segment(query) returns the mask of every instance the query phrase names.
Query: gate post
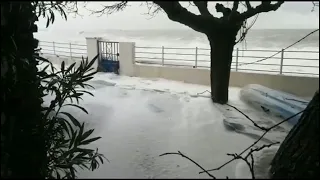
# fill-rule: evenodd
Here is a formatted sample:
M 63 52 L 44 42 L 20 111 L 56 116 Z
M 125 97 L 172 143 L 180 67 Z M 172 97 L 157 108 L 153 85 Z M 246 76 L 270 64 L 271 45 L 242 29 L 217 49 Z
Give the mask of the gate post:
M 135 43 L 133 42 L 119 42 L 119 63 L 120 69 L 119 67 L 120 73 L 120 75 L 132 76 L 136 75 L 134 73 L 135 53 Z
M 102 38 L 98 37 L 86 37 L 87 53 L 88 60 L 91 61 L 99 52 L 98 41 Z M 94 71 L 97 71 L 98 69 L 98 60 L 96 60 L 96 61 L 93 65 Z

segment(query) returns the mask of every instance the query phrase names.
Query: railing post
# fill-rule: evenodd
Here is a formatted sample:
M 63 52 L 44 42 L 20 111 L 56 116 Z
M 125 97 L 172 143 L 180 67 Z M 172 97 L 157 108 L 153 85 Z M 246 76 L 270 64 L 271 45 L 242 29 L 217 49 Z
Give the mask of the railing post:
M 284 53 L 284 49 L 281 50 L 281 54 L 280 67 L 280 73 L 281 75 L 283 71 L 283 67 Z
M 71 48 L 72 44 L 70 42 L 70 56 L 72 60 L 72 46 Z
M 239 48 L 237 48 L 236 51 L 236 73 L 238 70 L 238 60 Z
M 195 58 L 195 68 L 197 68 L 197 61 L 198 51 L 198 47 L 196 47 Z
M 162 46 L 162 66 L 164 66 L 164 46 Z
M 55 42 L 53 40 L 53 49 L 54 55 L 56 55 L 55 50 Z

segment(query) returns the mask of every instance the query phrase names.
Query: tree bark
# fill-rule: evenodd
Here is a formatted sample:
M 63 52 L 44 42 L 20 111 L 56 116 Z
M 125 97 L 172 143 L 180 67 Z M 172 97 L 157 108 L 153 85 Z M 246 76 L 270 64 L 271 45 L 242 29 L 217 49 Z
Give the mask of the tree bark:
M 228 92 L 230 73 L 232 58 L 233 49 L 235 44 L 236 36 L 237 31 L 228 31 L 225 33 L 214 33 L 208 36 L 210 44 L 211 50 L 210 57 L 211 55 L 210 75 L 211 89 L 211 95 L 212 101 L 216 103 L 223 104 L 227 103 L 228 99 Z
M 319 123 L 319 91 L 317 91 L 314 96 L 311 102 L 308 104 L 307 109 L 311 109 L 304 112 L 299 121 L 291 130 L 281 145 L 274 158 L 271 164 L 270 174 L 272 178 L 312 178 L 319 177 Z

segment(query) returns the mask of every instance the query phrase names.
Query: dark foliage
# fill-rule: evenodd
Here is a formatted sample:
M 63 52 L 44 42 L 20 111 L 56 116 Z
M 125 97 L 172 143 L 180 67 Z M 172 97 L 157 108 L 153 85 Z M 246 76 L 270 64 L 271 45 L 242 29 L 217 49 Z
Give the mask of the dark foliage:
M 97 57 L 90 61 L 83 59 L 79 65 L 73 64 L 67 67 L 63 61 L 60 70 L 55 70 L 53 65 L 47 60 L 38 55 L 38 41 L 32 36 L 37 30 L 35 22 L 40 15 L 48 18 L 47 26 L 54 21 L 54 12 L 58 12 L 66 18 L 62 2 L 1 2 L 1 9 L 1 113 L 1 178 L 76 178 L 76 167 L 94 170 L 98 168 L 100 163 L 103 163 L 104 156 L 96 150 L 84 148 L 102 137 L 92 137 L 93 129 L 86 130 L 85 123 L 81 123 L 70 113 L 63 111 L 63 107 L 72 106 L 88 113 L 84 108 L 78 105 L 79 101 L 84 94 L 92 94 L 86 90 L 87 83 L 93 76 L 92 66 Z M 45 106 L 44 97 L 51 95 L 54 97 L 49 106 Z M 47 63 L 46 67 L 40 70 L 36 67 L 40 63 Z

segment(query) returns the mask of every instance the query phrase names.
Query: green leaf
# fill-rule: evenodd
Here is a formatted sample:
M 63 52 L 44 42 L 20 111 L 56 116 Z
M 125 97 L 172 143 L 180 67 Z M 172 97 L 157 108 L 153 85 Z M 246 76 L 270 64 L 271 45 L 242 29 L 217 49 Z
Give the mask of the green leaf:
M 81 164 L 81 166 L 86 167 L 84 168 L 89 169 L 89 167 L 85 164 Z
M 41 80 L 47 79 L 50 78 L 56 77 L 56 74 L 49 74 L 47 75 L 42 77 Z
M 75 141 L 75 144 L 79 144 L 81 140 L 82 135 L 83 137 L 84 126 L 84 122 L 83 122 L 80 128 L 79 133 Z
M 92 67 L 92 66 L 97 59 L 99 55 L 98 53 L 89 63 L 87 67 L 90 67 L 88 68 Z
M 75 65 L 77 63 L 74 63 L 70 65 L 66 71 L 67 73 L 70 72 Z
M 82 77 L 90 77 L 97 73 L 96 71 L 94 72 L 90 72 L 92 73 L 87 74 L 84 76 Z
M 72 179 L 75 179 L 75 175 L 74 168 L 72 166 L 70 169 L 70 174 L 71 172 Z
M 101 156 L 98 156 L 98 157 L 103 165 L 103 162 L 104 164 L 103 159 Z
M 77 148 L 77 150 L 75 151 L 80 152 L 87 154 L 89 154 L 95 151 L 91 149 Z
M 102 137 L 94 137 L 96 138 L 92 138 L 81 142 L 79 145 L 86 145 L 90 143 L 100 139 Z
M 86 87 L 89 87 L 93 89 L 95 88 L 93 86 L 89 84 L 84 83 L 82 84 Z
M 57 171 L 56 170 L 57 178 L 57 179 L 61 179 L 60 173 Z
M 50 20 L 48 16 L 47 19 L 46 28 L 48 28 Z
M 70 130 L 68 129 L 73 127 L 71 125 L 67 120 L 66 120 L 63 118 L 61 118 L 57 117 L 57 120 L 58 118 L 60 122 L 62 127 L 64 128 L 67 133 L 70 139 L 71 135 Z M 69 125 L 69 128 L 68 127 Z
M 81 140 L 82 141 L 88 138 L 94 131 L 94 129 L 91 129 L 87 131 L 82 135 Z
M 37 55 L 34 55 L 35 58 L 44 62 L 48 63 L 52 65 L 52 63 L 47 59 Z
M 46 65 L 43 69 L 42 71 L 45 72 L 45 70 L 51 65 Z
M 58 5 L 58 7 L 60 11 L 61 14 L 65 20 L 67 20 L 67 16 L 65 12 L 62 8 L 62 7 Z
M 73 94 L 68 97 L 71 97 L 78 98 L 82 96 L 84 94 L 82 93 L 78 91 L 79 92 L 76 92 Z
M 78 92 L 86 93 L 92 96 L 94 96 L 91 92 L 84 90 L 78 90 Z
M 95 77 L 90 76 L 92 77 L 85 77 L 81 79 L 81 82 L 85 82 L 90 80 L 94 78 Z
M 87 114 L 88 114 L 87 110 L 84 108 L 78 105 L 74 104 L 66 104 L 63 106 L 72 106 L 76 107 L 80 109 Z
M 55 20 L 55 16 L 53 12 L 51 14 L 51 23 L 53 24 Z
M 74 143 L 75 140 L 77 136 L 77 129 L 72 135 L 71 142 L 70 140 L 69 150 L 71 148 Z M 71 154 L 71 153 L 70 152 L 70 154 Z
M 96 168 L 96 164 L 93 160 L 91 163 L 91 169 L 93 172 Z
M 61 70 L 62 74 L 64 74 L 65 68 L 65 63 L 66 62 L 62 61 L 61 66 Z
M 66 115 L 71 121 L 75 126 L 80 127 L 81 127 L 81 126 L 80 122 L 69 113 L 65 112 L 59 112 L 62 114 Z
M 39 8 L 38 15 L 36 16 L 40 17 L 42 12 L 41 13 L 41 8 Z
M 43 18 L 45 18 L 46 14 L 45 15 L 45 10 L 43 10 L 42 13 Z

